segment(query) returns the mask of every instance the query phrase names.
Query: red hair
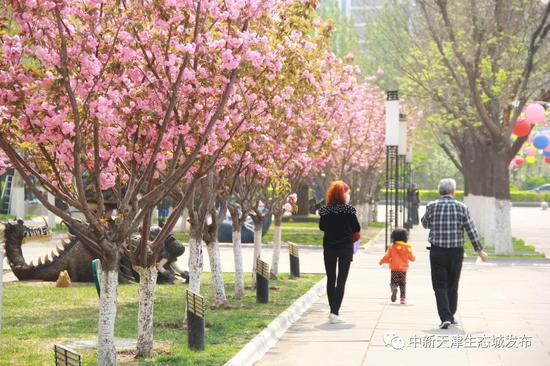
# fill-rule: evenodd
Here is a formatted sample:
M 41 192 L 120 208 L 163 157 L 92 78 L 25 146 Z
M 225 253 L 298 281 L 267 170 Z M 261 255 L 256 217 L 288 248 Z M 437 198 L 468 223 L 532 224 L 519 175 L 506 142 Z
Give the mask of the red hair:
M 338 203 L 343 204 L 345 203 L 345 193 L 349 191 L 349 186 L 344 182 L 340 180 L 331 183 L 326 193 L 325 199 L 327 204 L 334 204 Z

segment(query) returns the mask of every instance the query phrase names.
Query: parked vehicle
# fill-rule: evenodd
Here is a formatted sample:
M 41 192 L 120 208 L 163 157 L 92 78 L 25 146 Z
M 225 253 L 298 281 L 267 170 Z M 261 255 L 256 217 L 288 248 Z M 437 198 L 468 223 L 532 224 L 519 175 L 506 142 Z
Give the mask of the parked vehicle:
M 531 190 L 532 192 L 543 193 L 550 192 L 550 184 L 545 184 Z

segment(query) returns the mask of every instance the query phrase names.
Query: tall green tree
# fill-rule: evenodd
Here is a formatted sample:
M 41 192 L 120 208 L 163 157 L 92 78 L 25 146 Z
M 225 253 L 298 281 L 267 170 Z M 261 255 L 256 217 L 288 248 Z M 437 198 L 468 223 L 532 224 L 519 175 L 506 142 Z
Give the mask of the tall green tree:
M 522 137 L 511 144 L 510 138 L 515 122 L 528 101 L 539 97 L 550 72 L 548 37 L 550 4 L 536 0 L 454 0 L 417 0 L 413 1 L 393 1 L 380 13 L 377 21 L 367 35 L 369 49 L 377 60 L 384 60 L 386 69 L 396 75 L 403 93 L 423 101 L 431 112 L 427 119 L 442 140 L 444 150 L 464 176 L 468 203 L 488 243 L 495 246 L 498 254 L 512 252 L 510 215 L 509 164 L 526 140 Z

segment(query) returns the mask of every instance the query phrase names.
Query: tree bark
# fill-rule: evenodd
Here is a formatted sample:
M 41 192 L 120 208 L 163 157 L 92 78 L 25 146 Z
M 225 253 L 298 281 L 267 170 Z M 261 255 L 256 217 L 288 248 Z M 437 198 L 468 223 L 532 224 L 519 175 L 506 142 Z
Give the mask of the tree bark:
M 233 228 L 232 238 L 235 268 L 235 285 L 234 290 L 235 294 L 235 298 L 240 299 L 244 298 L 245 294 L 243 260 L 242 254 L 241 235 L 241 230 Z
M 195 233 L 191 230 L 191 235 L 189 239 L 189 282 L 188 288 L 189 290 L 198 294 L 200 293 L 201 280 L 201 276 L 203 268 L 202 238 L 202 235 Z
M 183 212 L 181 216 L 182 221 L 181 222 L 180 227 L 180 231 L 183 232 L 187 232 L 188 224 L 187 219 L 188 221 L 189 215 L 187 207 Z
M 277 279 L 278 277 L 279 271 L 278 267 L 280 255 L 282 238 L 282 215 L 274 215 L 274 225 L 273 248 L 272 263 L 271 267 L 270 274 L 271 279 Z
M 462 164 L 464 168 L 464 178 L 469 190 L 465 197 L 465 201 L 480 233 L 487 245 L 495 247 L 495 252 L 501 254 L 511 254 L 513 250 L 511 236 L 510 201 L 509 182 L 510 176 L 508 166 L 509 162 L 505 153 L 496 143 L 485 146 L 465 149 L 461 155 Z
M 306 217 L 309 213 L 309 188 L 307 185 L 303 184 L 304 185 L 300 185 L 297 194 L 297 202 L 298 210 L 297 215 L 306 215 Z
M 207 250 L 208 252 L 213 284 L 214 300 L 215 307 L 219 308 L 223 308 L 228 306 L 227 298 L 225 291 L 222 268 L 221 263 L 221 257 L 219 248 L 219 244 L 216 240 L 215 242 L 206 243 Z
M 117 308 L 117 296 L 118 272 L 114 270 L 103 270 L 101 276 L 98 333 L 98 365 L 103 366 L 113 366 L 117 364 L 116 355 L 116 351 L 114 341 L 114 331 Z
M 146 267 L 135 267 L 140 276 L 139 297 L 138 326 L 137 347 L 137 357 L 149 357 L 152 355 L 153 347 L 153 328 L 154 308 L 155 290 L 158 272 L 156 266 Z
M 262 222 L 255 222 L 254 229 L 254 249 L 253 260 L 252 279 L 251 288 L 254 289 L 256 288 L 257 279 L 257 275 L 256 271 L 257 267 L 257 259 L 261 257 L 262 243 Z

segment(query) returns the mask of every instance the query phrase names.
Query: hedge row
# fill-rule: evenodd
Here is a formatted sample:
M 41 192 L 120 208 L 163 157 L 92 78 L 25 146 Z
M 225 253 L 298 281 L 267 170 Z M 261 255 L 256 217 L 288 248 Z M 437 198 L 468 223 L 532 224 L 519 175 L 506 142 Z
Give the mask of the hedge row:
M 511 202 L 550 202 L 550 193 L 540 193 L 524 191 L 515 191 L 511 192 Z M 439 194 L 437 190 L 420 190 L 420 201 L 431 201 L 439 198 Z M 456 191 L 456 196 L 458 200 L 463 200 L 463 191 Z M 382 190 L 379 195 L 380 200 L 385 200 L 385 190 Z

